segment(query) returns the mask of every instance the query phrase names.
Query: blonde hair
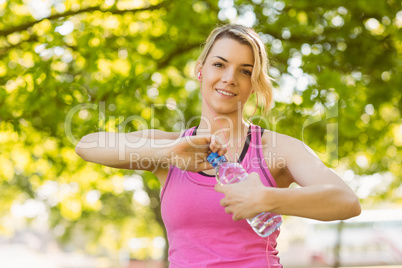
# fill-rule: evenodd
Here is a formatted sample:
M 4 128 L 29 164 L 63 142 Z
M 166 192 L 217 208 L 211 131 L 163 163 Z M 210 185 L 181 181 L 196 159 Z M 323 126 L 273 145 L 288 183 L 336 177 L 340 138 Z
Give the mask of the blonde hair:
M 271 106 L 272 100 L 272 86 L 271 79 L 267 73 L 269 65 L 264 43 L 261 40 L 257 33 L 251 28 L 240 25 L 232 24 L 228 24 L 223 26 L 215 28 L 210 34 L 206 41 L 205 45 L 197 61 L 197 66 L 201 66 L 204 64 L 207 57 L 215 42 L 220 39 L 229 38 L 244 44 L 249 45 L 252 49 L 254 57 L 254 64 L 251 80 L 253 89 L 257 95 L 259 102 L 262 101 L 264 108 L 264 113 L 268 112 Z M 195 70 L 197 74 L 197 67 Z

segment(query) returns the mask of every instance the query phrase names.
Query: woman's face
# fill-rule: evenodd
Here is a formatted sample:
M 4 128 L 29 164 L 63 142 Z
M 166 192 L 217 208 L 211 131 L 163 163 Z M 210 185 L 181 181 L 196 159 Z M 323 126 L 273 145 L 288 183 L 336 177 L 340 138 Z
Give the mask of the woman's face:
M 243 107 L 252 92 L 251 73 L 252 75 L 254 61 L 253 52 L 250 46 L 241 43 L 233 39 L 227 38 L 216 40 L 202 67 L 202 90 L 205 100 L 214 111 L 219 114 L 229 114 L 238 111 L 239 107 L 239 103 Z

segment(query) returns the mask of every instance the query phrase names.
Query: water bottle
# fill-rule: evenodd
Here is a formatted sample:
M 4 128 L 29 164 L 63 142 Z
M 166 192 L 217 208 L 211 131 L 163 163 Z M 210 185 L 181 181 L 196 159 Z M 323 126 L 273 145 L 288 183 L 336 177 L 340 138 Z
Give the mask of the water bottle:
M 246 180 L 248 176 L 248 174 L 242 166 L 238 163 L 232 163 L 228 162 L 225 156 L 220 156 L 216 153 L 212 152 L 207 158 L 207 159 L 216 170 L 216 178 L 218 182 L 223 185 L 237 183 Z M 255 232 L 262 237 L 266 237 L 270 235 L 278 229 L 282 223 L 282 219 L 280 215 L 268 212 L 263 212 L 251 219 L 247 219 L 247 221 Z

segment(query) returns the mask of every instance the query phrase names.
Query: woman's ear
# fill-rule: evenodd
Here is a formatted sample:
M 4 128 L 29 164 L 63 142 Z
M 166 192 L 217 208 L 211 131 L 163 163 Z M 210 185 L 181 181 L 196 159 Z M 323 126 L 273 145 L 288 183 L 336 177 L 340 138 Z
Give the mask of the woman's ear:
M 199 62 L 197 62 L 195 70 L 195 74 L 198 80 L 199 76 L 199 75 L 202 70 L 202 64 Z

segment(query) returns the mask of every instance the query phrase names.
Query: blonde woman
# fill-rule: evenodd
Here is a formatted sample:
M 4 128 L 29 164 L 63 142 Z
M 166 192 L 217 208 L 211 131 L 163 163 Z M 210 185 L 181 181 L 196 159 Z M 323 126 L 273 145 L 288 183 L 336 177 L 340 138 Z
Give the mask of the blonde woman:
M 84 136 L 75 150 L 84 160 L 118 168 L 127 168 L 153 171 L 162 185 L 161 200 L 162 214 L 168 236 L 170 267 L 281 267 L 276 246 L 279 229 L 267 237 L 259 237 L 245 220 L 265 211 L 326 221 L 349 218 L 360 214 L 361 208 L 358 199 L 348 186 L 334 173 L 323 164 L 305 144 L 294 138 L 263 129 L 243 120 L 243 107 L 253 93 L 268 111 L 272 98 L 272 89 L 270 79 L 267 74 L 268 61 L 264 45 L 253 29 L 237 25 L 225 25 L 212 31 L 197 62 L 195 72 L 200 82 L 200 88 L 203 98 L 200 124 L 181 133 L 175 133 L 152 130 L 129 133 L 96 133 Z M 215 178 L 215 172 L 205 159 L 211 151 L 226 156 L 229 160 L 241 163 L 250 175 L 246 181 L 231 185 L 217 185 Z M 97 140 L 101 134 L 120 145 L 84 149 L 85 145 Z M 295 181 L 301 188 L 288 188 Z

